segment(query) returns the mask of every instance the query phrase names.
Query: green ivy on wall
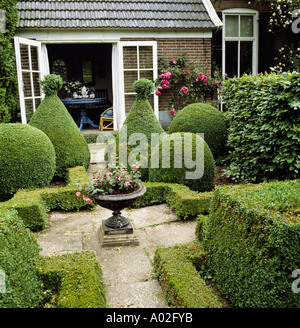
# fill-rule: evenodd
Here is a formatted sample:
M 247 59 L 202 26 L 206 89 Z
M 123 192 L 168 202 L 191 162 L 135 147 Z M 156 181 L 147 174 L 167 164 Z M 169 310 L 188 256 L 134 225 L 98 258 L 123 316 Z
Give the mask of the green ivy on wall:
M 0 10 L 2 14 L 2 19 L 4 16 L 5 23 L 1 22 L 3 28 L 0 32 L 0 123 L 6 123 L 10 121 L 15 121 L 17 118 L 18 100 L 18 88 L 15 64 L 15 54 L 11 39 L 13 37 L 18 21 L 17 0 L 0 0 Z

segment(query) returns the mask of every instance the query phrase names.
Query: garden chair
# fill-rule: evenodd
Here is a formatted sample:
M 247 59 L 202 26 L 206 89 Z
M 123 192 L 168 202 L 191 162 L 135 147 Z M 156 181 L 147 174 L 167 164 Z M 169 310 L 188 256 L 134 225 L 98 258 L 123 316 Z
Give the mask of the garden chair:
M 109 130 L 113 130 L 113 107 L 109 107 L 101 114 L 100 118 L 99 129 L 100 131 Z

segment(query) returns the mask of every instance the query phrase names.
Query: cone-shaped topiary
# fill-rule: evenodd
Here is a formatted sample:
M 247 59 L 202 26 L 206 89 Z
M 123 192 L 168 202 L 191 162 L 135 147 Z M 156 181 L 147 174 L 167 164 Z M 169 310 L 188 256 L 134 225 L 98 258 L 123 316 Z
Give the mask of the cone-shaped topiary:
M 173 120 L 170 125 L 169 131 L 170 133 L 179 132 L 204 133 L 204 138 L 211 150 L 213 155 L 216 160 L 224 155 L 227 136 L 227 128 L 226 119 L 224 115 L 214 107 L 204 103 L 195 103 L 187 106 L 183 108 Z
M 200 191 L 198 192 L 209 191 L 212 187 L 215 171 L 215 164 L 213 156 L 206 142 L 198 135 L 191 133 L 175 133 L 170 135 L 166 134 L 160 141 L 158 145 L 154 149 L 151 158 L 151 166 L 149 170 L 149 180 L 153 182 L 158 182 L 177 183 L 187 185 L 191 190 Z
M 127 129 L 127 134 L 128 138 L 134 133 L 142 133 L 146 135 L 149 142 L 151 139 L 151 133 L 165 133 L 155 114 L 148 100 L 148 98 L 154 87 L 152 81 L 145 79 L 141 79 L 133 83 L 133 89 L 136 93 L 136 99 L 128 115 L 125 120 L 124 125 Z M 120 132 L 122 131 L 122 127 Z
M 83 166 L 87 169 L 90 162 L 90 154 L 88 146 L 82 134 L 66 108 L 57 95 L 57 91 L 61 86 L 60 77 L 53 75 L 45 76 L 45 80 L 41 84 L 44 92 L 46 96 L 33 115 L 29 124 L 42 130 L 50 139 L 54 146 L 56 155 L 56 168 L 55 177 L 60 178 L 66 178 L 67 168 L 78 166 Z
M 50 140 L 45 133 L 38 129 L 31 126 L 18 123 L 0 124 L 0 202 L 9 198 L 19 189 L 24 188 L 36 188 L 48 186 L 54 176 L 56 165 L 54 148 Z
M 140 79 L 133 84 L 133 89 L 136 93 L 136 99 L 116 139 L 116 150 L 119 155 L 119 149 L 126 151 L 128 155 L 135 149 L 144 149 L 137 158 L 143 166 L 148 161 L 151 144 L 151 134 L 153 133 L 162 134 L 164 131 L 159 122 L 148 100 L 150 94 L 154 88 L 152 81 L 145 79 Z M 138 145 L 130 145 L 125 141 L 130 141 L 130 137 L 135 134 L 139 134 L 145 138 L 136 144 Z M 142 178 L 144 181 L 148 179 L 148 168 L 141 168 Z M 131 165 L 130 158 L 128 158 L 129 160 L 127 164 Z

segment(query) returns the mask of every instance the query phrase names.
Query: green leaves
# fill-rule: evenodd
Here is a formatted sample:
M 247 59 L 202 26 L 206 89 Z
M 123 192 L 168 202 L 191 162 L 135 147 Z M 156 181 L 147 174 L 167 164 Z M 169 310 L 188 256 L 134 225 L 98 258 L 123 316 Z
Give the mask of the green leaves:
M 299 111 L 300 105 L 299 93 L 300 87 L 300 73 L 285 73 L 280 75 L 272 73 L 273 74 L 260 74 L 256 76 L 249 76 L 245 75 L 241 78 L 234 78 L 226 81 L 223 97 L 226 103 L 227 113 L 229 120 L 229 136 L 228 140 L 229 154 L 228 159 L 230 163 L 226 173 L 233 178 L 257 182 L 269 179 L 293 179 L 298 177 L 300 169 L 299 163 L 300 119 Z

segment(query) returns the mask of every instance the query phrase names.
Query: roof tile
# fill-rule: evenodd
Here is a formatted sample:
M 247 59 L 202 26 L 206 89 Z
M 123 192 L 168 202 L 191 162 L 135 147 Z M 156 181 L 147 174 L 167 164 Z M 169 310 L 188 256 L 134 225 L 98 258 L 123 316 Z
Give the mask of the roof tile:
M 120 0 L 116 1 L 112 0 L 54 0 L 48 1 L 42 0 L 36 1 L 24 0 L 20 0 L 18 4 L 20 20 L 19 21 L 19 28 L 77 28 L 81 29 L 88 28 L 132 28 L 136 29 L 140 28 L 171 29 L 210 29 L 215 27 L 201 0 L 171 0 L 163 2 L 159 0 Z

